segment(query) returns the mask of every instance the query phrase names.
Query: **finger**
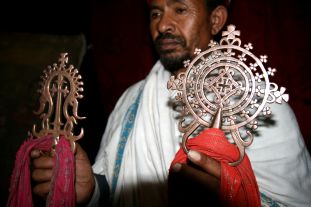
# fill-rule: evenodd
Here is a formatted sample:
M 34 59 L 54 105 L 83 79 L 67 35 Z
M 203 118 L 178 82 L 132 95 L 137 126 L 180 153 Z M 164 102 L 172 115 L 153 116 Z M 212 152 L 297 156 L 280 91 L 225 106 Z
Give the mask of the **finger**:
M 190 150 L 188 154 L 188 158 L 191 162 L 200 167 L 205 171 L 210 174 L 216 177 L 216 178 L 220 178 L 221 173 L 221 169 L 220 162 L 202 153 L 192 150 Z
M 75 151 L 75 159 L 78 160 L 88 160 L 88 157 L 86 153 L 78 143 L 75 143 L 76 150 Z
M 35 169 L 37 170 L 33 170 L 32 175 L 32 179 L 36 182 L 42 182 L 51 181 L 53 174 L 53 170 L 51 169 Z
M 86 183 L 92 183 L 94 179 L 92 168 L 91 164 L 86 153 L 79 144 L 76 143 L 76 152 L 75 156 L 76 172 L 76 180 L 79 184 L 83 185 Z
M 214 192 L 218 192 L 220 184 L 220 183 L 219 179 L 214 176 L 190 166 L 189 165 L 177 163 L 174 167 L 173 165 L 173 170 L 174 174 L 178 176 L 182 179 L 184 179 L 192 183 L 197 183 L 208 188 L 209 189 L 213 190 Z
M 41 156 L 41 150 L 35 149 L 36 150 L 32 150 L 30 154 L 30 157 L 34 159 L 35 158 L 37 158 Z
M 95 179 L 93 173 L 91 164 L 86 153 L 78 143 L 76 143 L 75 157 L 76 175 L 75 183 L 77 199 L 77 203 L 84 203 L 88 201 L 91 197 L 95 187 Z
M 46 198 L 50 190 L 50 182 L 45 182 L 43 183 L 37 184 L 33 189 L 34 194 L 35 194 L 41 197 Z
M 33 168 L 40 168 L 49 169 L 53 168 L 54 164 L 53 158 L 48 156 L 41 156 L 41 157 L 34 159 L 32 163 L 33 164 Z

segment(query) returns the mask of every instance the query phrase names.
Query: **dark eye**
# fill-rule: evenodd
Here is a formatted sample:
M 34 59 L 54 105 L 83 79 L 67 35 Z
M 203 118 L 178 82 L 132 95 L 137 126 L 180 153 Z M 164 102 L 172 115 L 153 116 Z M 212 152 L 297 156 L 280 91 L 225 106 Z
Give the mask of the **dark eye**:
M 161 15 L 160 11 L 154 10 L 153 9 L 150 13 L 150 18 L 152 19 L 156 19 L 157 18 Z
M 177 7 L 175 10 L 176 13 L 179 14 L 183 14 L 187 11 L 186 8 L 182 7 Z

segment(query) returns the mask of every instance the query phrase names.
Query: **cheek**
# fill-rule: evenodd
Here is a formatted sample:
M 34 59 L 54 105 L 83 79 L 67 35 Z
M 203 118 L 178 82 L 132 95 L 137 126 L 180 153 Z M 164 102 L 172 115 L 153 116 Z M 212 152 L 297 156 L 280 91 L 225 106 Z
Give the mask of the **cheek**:
M 155 40 L 157 35 L 157 31 L 154 23 L 150 23 L 150 27 L 149 28 L 152 39 L 153 40 Z
M 185 25 L 184 30 L 184 36 L 186 40 L 187 46 L 192 49 L 196 49 L 195 48 L 200 46 L 200 42 L 201 42 L 203 36 L 201 34 L 201 30 L 200 32 L 199 25 L 195 22 L 187 22 L 189 23 Z
M 198 48 L 204 50 L 208 48 L 208 45 L 210 41 L 211 37 L 210 30 L 209 32 L 209 27 L 205 24 L 196 24 L 191 31 L 193 46 L 192 46 L 193 48 L 192 49 Z
M 210 43 L 211 37 L 209 33 L 207 32 L 202 32 L 200 36 L 201 36 L 200 39 L 200 48 L 205 50 L 206 49 L 208 48 L 208 44 Z

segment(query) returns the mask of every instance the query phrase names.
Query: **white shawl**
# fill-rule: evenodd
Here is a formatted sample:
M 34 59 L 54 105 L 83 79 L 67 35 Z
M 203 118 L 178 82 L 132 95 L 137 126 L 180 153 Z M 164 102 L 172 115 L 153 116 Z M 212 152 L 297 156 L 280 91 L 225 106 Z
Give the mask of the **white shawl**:
M 171 96 L 166 87 L 170 74 L 163 67 L 160 62 L 157 62 L 146 79 L 128 88 L 119 100 L 109 119 L 93 169 L 95 173 L 105 175 L 110 186 L 112 185 L 114 166 L 123 123 L 128 109 L 135 101 L 142 86 L 143 88 L 134 125 L 125 146 L 122 163 L 114 196 L 114 204 L 121 206 L 167 206 L 167 179 L 169 166 L 179 148 L 180 134 L 177 129 L 176 113 L 167 104 Z M 287 104 L 273 104 L 271 108 L 275 122 L 274 126 L 262 126 L 258 128 L 259 135 L 255 137 L 254 142 L 247 150 L 261 192 L 281 203 L 291 206 L 311 206 L 311 165 L 310 156 L 306 149 L 293 113 Z

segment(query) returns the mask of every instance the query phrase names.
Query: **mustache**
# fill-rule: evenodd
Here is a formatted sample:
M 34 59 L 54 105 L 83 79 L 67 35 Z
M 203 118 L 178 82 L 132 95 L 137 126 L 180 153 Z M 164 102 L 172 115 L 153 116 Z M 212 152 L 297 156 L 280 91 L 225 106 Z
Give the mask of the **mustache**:
M 170 33 L 160 33 L 158 37 L 156 38 L 154 42 L 156 47 L 158 47 L 162 45 L 162 42 L 161 41 L 165 39 L 170 39 L 174 40 L 177 44 L 181 44 L 184 48 L 186 45 L 186 41 L 182 37 L 174 35 Z

